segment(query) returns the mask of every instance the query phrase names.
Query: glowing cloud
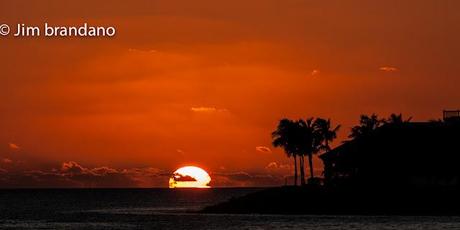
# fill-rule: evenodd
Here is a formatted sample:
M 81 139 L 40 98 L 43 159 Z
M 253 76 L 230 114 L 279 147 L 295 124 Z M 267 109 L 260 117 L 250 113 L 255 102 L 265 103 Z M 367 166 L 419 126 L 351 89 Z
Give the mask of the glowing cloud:
M 320 70 L 315 69 L 311 72 L 311 76 L 315 76 L 320 74 Z
M 387 66 L 382 66 L 384 67 L 380 67 L 379 70 L 386 72 L 396 72 L 399 70 L 395 67 Z
M 289 173 L 291 170 L 291 166 L 288 164 L 283 164 L 275 162 L 270 162 L 265 168 L 267 171 L 279 173 Z
M 228 110 L 224 109 L 218 109 L 214 107 L 192 107 L 190 110 L 193 112 L 201 112 L 205 113 L 218 112 L 225 112 Z
M 12 150 L 19 150 L 20 148 L 17 144 L 11 143 L 9 143 L 9 148 Z
M 255 149 L 260 152 L 265 153 L 270 153 L 272 152 L 271 149 L 265 146 L 257 146 Z

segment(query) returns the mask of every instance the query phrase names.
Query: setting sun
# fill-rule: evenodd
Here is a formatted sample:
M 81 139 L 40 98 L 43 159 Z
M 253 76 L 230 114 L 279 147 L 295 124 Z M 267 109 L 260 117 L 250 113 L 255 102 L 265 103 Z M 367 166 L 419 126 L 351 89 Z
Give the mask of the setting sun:
M 169 181 L 169 187 L 172 188 L 210 188 L 209 184 L 211 180 L 211 178 L 208 173 L 204 170 L 198 167 L 192 166 L 187 166 L 178 169 L 175 171 Z

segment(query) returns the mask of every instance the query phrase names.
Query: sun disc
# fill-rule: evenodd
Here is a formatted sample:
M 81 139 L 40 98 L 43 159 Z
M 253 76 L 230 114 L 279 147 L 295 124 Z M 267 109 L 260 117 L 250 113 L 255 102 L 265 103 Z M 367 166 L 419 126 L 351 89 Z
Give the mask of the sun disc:
M 209 184 L 211 180 L 211 178 L 208 173 L 204 170 L 198 167 L 194 166 L 186 166 L 178 169 L 174 172 L 169 181 L 169 187 L 172 188 L 210 188 Z

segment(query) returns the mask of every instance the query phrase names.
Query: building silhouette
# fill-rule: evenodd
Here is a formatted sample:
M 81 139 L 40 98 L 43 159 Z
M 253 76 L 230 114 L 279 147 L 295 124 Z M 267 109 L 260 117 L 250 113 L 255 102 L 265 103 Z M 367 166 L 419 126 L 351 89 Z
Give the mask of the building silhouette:
M 426 122 L 406 122 L 385 124 L 370 133 L 345 142 L 334 149 L 320 156 L 324 164 L 324 184 L 331 186 L 350 186 L 383 187 L 393 186 L 408 187 L 460 187 L 460 111 L 444 111 L 443 120 Z

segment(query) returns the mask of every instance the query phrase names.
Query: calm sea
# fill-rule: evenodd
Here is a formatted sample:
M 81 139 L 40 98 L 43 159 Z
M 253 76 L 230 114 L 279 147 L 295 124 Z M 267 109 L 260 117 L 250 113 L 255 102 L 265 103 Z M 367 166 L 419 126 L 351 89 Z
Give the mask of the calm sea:
M 342 229 L 396 229 L 400 230 L 411 229 L 460 229 L 460 217 L 395 217 L 373 216 L 305 216 L 269 215 L 224 215 L 196 214 L 189 211 L 198 210 L 204 206 L 227 200 L 233 197 L 240 196 L 258 189 L 235 189 L 183 189 L 179 190 L 159 189 L 71 189 L 41 190 L 0 190 L 0 229 L 239 229 L 319 229 L 323 230 Z

